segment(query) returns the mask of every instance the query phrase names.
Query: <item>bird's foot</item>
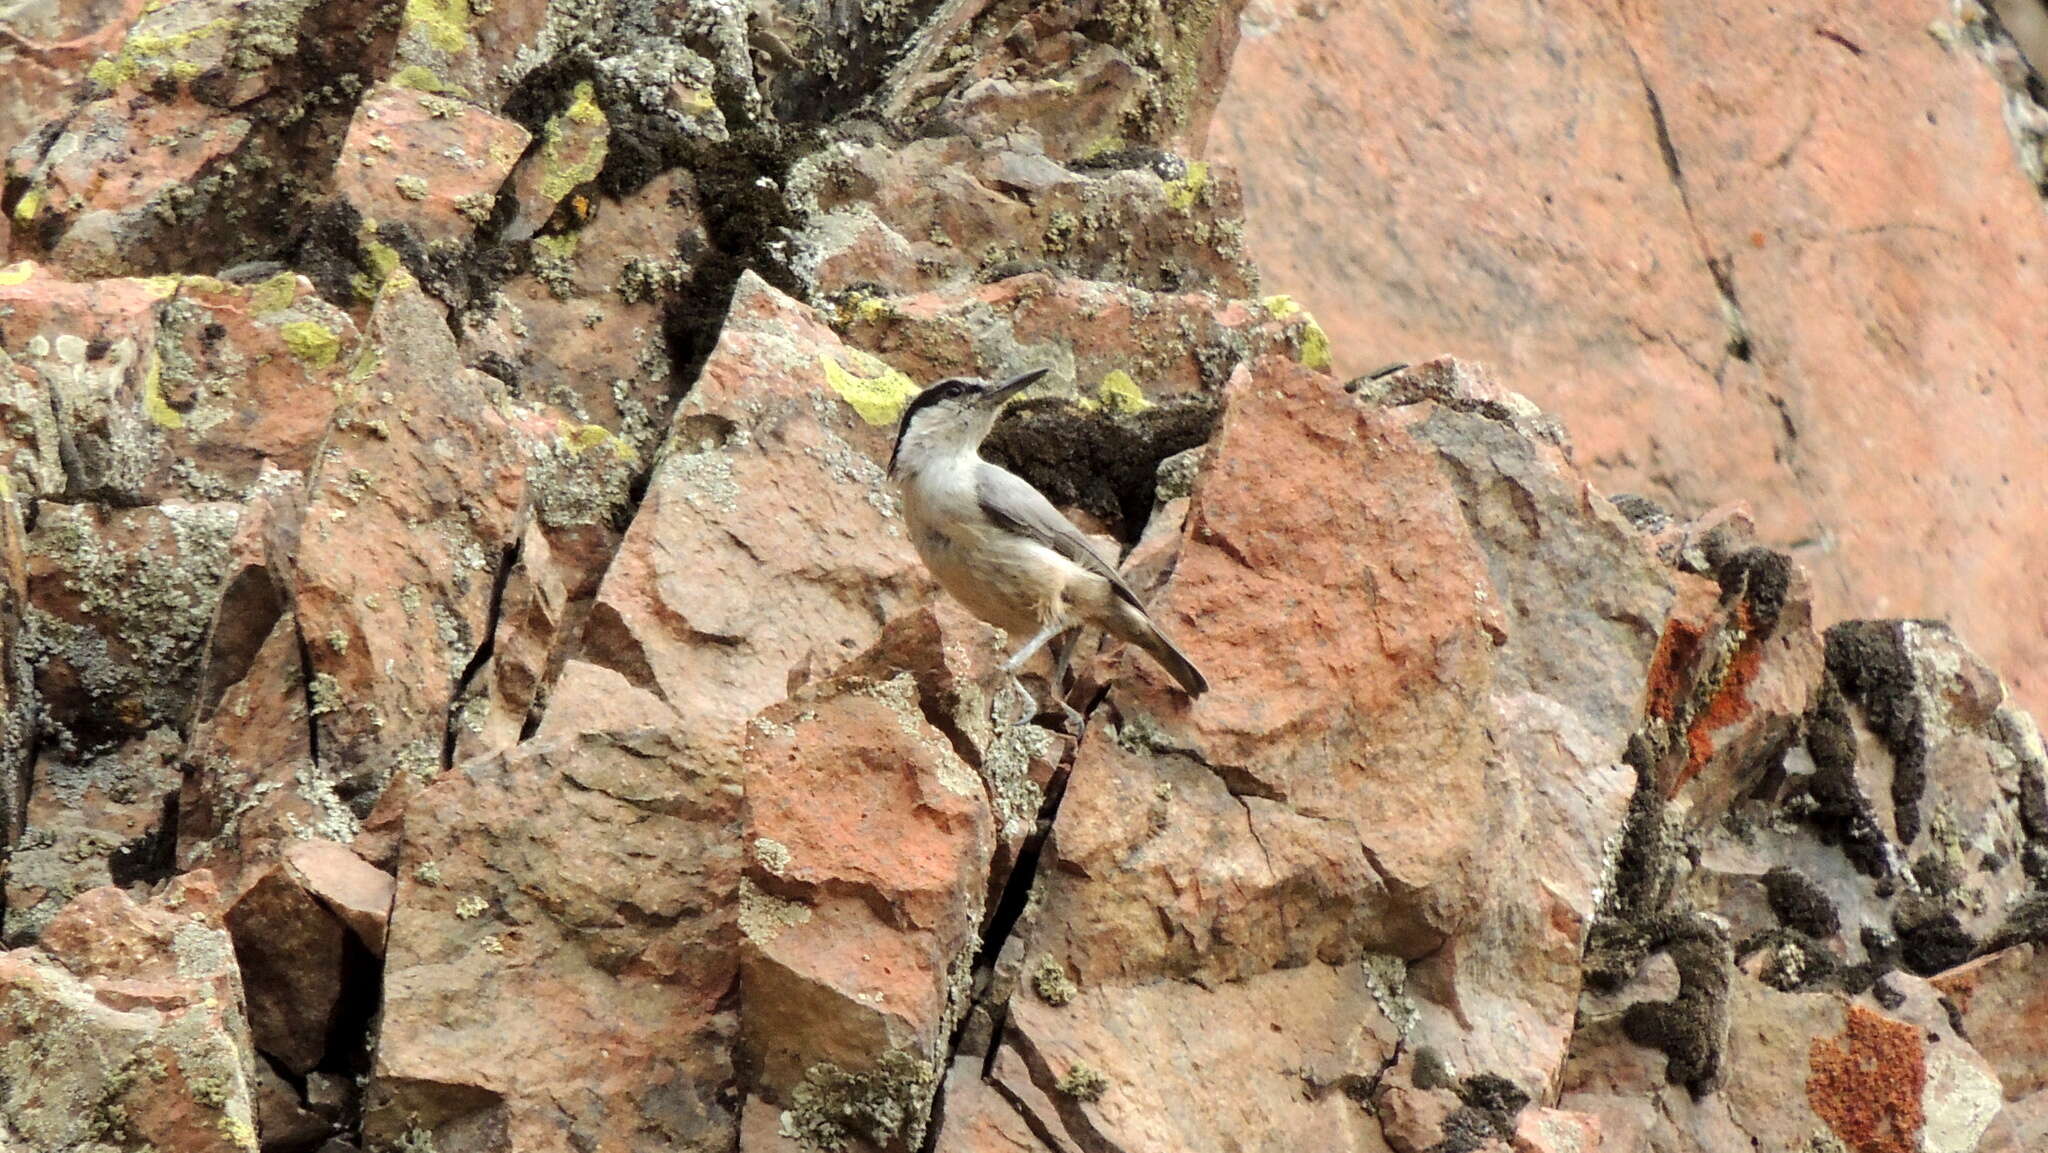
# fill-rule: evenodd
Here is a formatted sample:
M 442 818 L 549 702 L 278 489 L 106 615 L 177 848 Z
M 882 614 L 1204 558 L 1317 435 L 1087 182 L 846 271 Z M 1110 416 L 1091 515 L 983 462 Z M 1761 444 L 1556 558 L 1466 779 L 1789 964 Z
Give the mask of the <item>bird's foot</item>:
M 1027 723 L 1036 716 L 1038 709 L 1037 702 L 1014 673 L 1006 669 L 1006 682 L 1002 690 L 998 691 L 992 703 L 992 719 L 998 723 L 1010 727 Z M 1020 710 L 1006 714 L 1004 705 L 1013 700 L 1022 705 Z

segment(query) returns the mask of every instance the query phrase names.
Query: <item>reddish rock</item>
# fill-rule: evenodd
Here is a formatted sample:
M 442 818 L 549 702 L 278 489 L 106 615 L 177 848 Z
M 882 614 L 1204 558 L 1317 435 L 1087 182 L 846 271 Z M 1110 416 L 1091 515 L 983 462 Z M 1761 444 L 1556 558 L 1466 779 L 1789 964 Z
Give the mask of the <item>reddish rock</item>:
M 2010 88 L 1974 57 L 1986 20 L 1950 20 L 1947 8 L 1891 7 L 1848 15 L 1813 4 L 1576 11 L 1542 16 L 1253 3 L 1210 136 L 1217 158 L 1244 172 L 1247 247 L 1270 281 L 1298 294 L 1330 329 L 1344 372 L 1447 348 L 1494 364 L 1570 424 L 1595 480 L 1611 491 L 1645 492 L 1687 513 L 1739 498 L 1755 503 L 1764 544 L 1789 549 L 1814 572 L 1819 624 L 1858 614 L 1948 618 L 2036 710 L 2048 701 L 2048 650 L 2039 582 L 2048 544 L 2009 532 L 2013 516 L 2048 499 L 2048 472 L 2016 466 L 2044 436 L 2044 417 L 2026 403 L 2039 353 L 2002 314 L 2024 315 L 2044 298 L 2048 243 L 2029 153 L 2041 120 L 2020 67 Z M 1881 191 L 1855 174 L 1887 172 Z M 2018 160 L 2007 124 L 2023 129 Z
M 11 145 L 68 104 L 71 90 L 99 56 L 116 49 L 144 0 L 94 0 L 88 3 L 37 0 L 11 9 L 7 21 L 15 38 L 0 48 L 0 143 Z M 5 244 L 0 242 L 0 259 L 5 257 Z M 0 221 L 0 237 L 5 235 L 5 223 Z
M 798 240 L 797 269 L 815 294 L 857 289 L 904 296 L 937 289 L 960 293 L 974 280 L 1047 267 L 1078 278 L 1119 281 L 1152 291 L 1203 289 L 1233 296 L 1249 295 L 1255 277 L 1239 256 L 1232 227 L 1239 203 L 1234 178 L 1220 168 L 1166 158 L 1158 172 L 1139 159 L 1123 169 L 1075 171 L 1046 156 L 1034 140 L 1022 135 L 982 146 L 962 136 L 929 137 L 898 148 L 841 144 L 806 157 L 791 175 L 792 194 L 815 207 Z
M 1120 285 L 1032 272 L 961 292 L 939 291 L 888 300 L 853 290 L 840 297 L 832 321 L 848 342 L 876 355 L 920 382 L 961 375 L 995 378 L 1019 365 L 1034 364 L 1054 369 L 1050 378 L 1034 388 L 1034 395 L 1067 392 L 1117 411 L 1137 409 L 1168 396 L 1219 392 L 1237 364 L 1269 352 L 1291 356 L 1312 368 L 1328 367 L 1328 342 L 1310 315 L 1284 296 L 1258 302 L 1228 300 L 1206 293 L 1148 293 Z
M 298 843 L 286 852 L 286 864 L 292 880 L 343 922 L 372 954 L 383 955 L 395 884 L 394 878 L 333 841 L 315 839 Z
M 336 916 L 303 888 L 288 870 L 275 866 L 252 882 L 227 911 L 223 922 L 233 938 L 248 1005 L 251 1034 L 256 1048 L 294 1075 L 303 1075 L 326 1055 L 342 993 L 345 930 Z
M 1956 1007 L 1971 1045 L 1990 1062 L 1997 1075 L 2007 1102 L 2017 1102 L 2048 1091 L 2048 1030 L 2043 1027 L 2048 1010 L 2048 955 L 2040 945 L 2020 945 L 1980 958 L 1933 979 L 1932 984 Z
M 659 446 L 676 390 L 665 312 L 683 299 L 709 242 L 692 177 L 680 168 L 656 177 L 624 199 L 591 196 L 572 230 L 537 238 L 529 250 L 533 271 L 510 281 L 466 323 L 461 337 L 463 362 L 506 380 L 529 403 L 556 406 L 581 428 L 564 429 L 579 453 L 602 446 L 641 468 Z M 556 525 L 602 522 L 623 507 L 625 483 L 578 499 L 550 500 L 545 490 L 538 494 L 542 518 Z M 614 444 L 595 439 L 598 430 L 616 435 Z
M 359 377 L 309 491 L 292 591 L 308 666 L 308 701 L 322 767 L 331 767 L 360 816 L 394 779 L 416 786 L 440 770 L 454 696 L 488 626 L 496 574 L 520 529 L 527 466 L 515 432 L 496 405 L 503 395 L 498 381 L 458 366 L 455 345 L 440 310 L 402 273 L 388 281 L 372 314 Z
M 334 190 L 368 221 L 411 228 L 423 242 L 467 240 L 493 214 L 498 191 L 529 143 L 529 134 L 523 127 L 474 105 L 443 95 L 385 84 L 366 93 L 357 107 L 335 167 Z
M 266 466 L 301 472 L 309 467 L 336 407 L 336 389 L 349 365 L 341 354 L 355 341 L 355 326 L 347 315 L 318 298 L 307 280 L 284 273 L 251 288 L 200 277 L 67 281 L 45 266 L 24 262 L 0 276 L 0 307 L 11 308 L 10 323 L 0 340 L 16 371 L 0 390 L 15 418 L 1 439 L 15 480 L 29 493 L 94 498 L 125 504 L 171 499 L 214 501 L 247 493 Z
M 248 1153 L 256 1148 L 256 1074 L 232 947 L 219 925 L 215 892 L 204 872 L 184 876 L 154 901 L 143 905 L 111 886 L 85 893 L 50 923 L 39 946 L 0 954 L 0 1044 L 6 1048 L 10 1075 L 0 1079 L 0 1121 L 12 1138 L 36 1149 L 83 1148 L 110 1138 L 140 1146 L 208 1153 Z
M 739 1022 L 728 1001 L 736 978 L 741 862 L 738 832 L 739 779 L 734 765 L 681 748 L 674 715 L 603 670 L 572 664 L 549 712 L 565 733 L 458 766 L 419 794 L 409 806 L 385 973 L 382 1020 L 366 1130 L 374 1143 L 419 1133 L 441 1150 L 536 1150 L 576 1143 L 616 1149 L 728 1148 L 736 1126 L 731 1050 Z
M 1379 1123 L 1354 1100 L 1393 1056 L 1398 1033 L 1376 1007 L 1369 980 L 1359 966 L 1312 964 L 1205 989 L 1175 982 L 1083 987 L 1070 1003 L 1057 1007 L 1029 997 L 1014 998 L 994 1084 L 1034 1121 L 1034 1131 L 1058 1133 L 1078 1147 L 1154 1151 L 1236 1147 L 1384 1151 Z
M 1588 1114 L 1556 1109 L 1531 1107 L 1523 1110 L 1518 1118 L 1513 1143 L 1514 1153 L 1593 1153 L 1606 1148 L 1598 1119 Z
M 806 670 L 832 668 L 872 645 L 885 619 L 931 587 L 908 545 L 882 471 L 895 407 L 873 408 L 867 381 L 853 381 L 839 365 L 846 352 L 807 309 L 749 276 L 739 286 L 720 342 L 675 418 L 670 440 L 583 630 L 577 658 L 613 669 L 637 687 L 658 695 L 685 720 L 690 737 L 713 755 L 730 755 L 748 717 L 781 699 Z M 900 406 L 906 395 L 885 392 L 881 404 Z M 692 557 L 687 573 L 674 565 L 674 557 Z
M 1048 150 L 1061 157 L 1093 157 L 1145 145 L 1200 151 L 1225 71 L 1239 39 L 1238 18 L 1244 0 L 1186 6 L 1113 4 L 1090 1 L 1054 8 L 1012 9 L 1000 6 L 966 5 L 948 9 L 913 42 L 884 89 L 883 107 L 895 117 L 939 122 L 978 136 L 994 137 L 1018 130 L 1045 137 Z
M 915 680 L 902 673 L 888 682 L 849 677 L 817 683 L 751 721 L 746 753 L 744 840 L 752 862 L 740 896 L 742 1023 L 741 1049 L 753 1091 L 785 1112 L 784 1127 L 823 1147 L 857 1134 L 878 1144 L 920 1145 L 948 1043 L 966 1007 L 996 829 L 982 780 L 922 714 Z M 819 806 L 827 793 L 844 803 Z

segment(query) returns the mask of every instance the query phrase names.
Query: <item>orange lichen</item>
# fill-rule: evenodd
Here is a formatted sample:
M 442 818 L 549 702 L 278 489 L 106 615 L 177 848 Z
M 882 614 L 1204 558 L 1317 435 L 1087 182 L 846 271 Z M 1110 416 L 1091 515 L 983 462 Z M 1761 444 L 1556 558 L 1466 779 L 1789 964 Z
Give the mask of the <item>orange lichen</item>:
M 1815 1038 L 1810 1045 L 1807 1096 L 1812 1110 L 1853 1153 L 1917 1153 L 1925 1119 L 1921 1098 L 1926 1078 L 1924 1061 L 1925 1043 L 1918 1029 L 1859 1006 L 1851 1006 L 1841 1038 Z

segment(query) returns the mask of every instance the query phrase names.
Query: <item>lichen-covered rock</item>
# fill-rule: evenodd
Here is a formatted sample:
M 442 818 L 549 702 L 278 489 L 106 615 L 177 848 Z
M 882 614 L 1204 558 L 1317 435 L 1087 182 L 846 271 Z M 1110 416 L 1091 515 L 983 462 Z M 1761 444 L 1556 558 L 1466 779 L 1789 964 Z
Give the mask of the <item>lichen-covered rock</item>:
M 30 495 L 96 499 L 126 504 L 173 499 L 208 501 L 241 498 L 267 465 L 291 471 L 308 470 L 337 404 L 336 390 L 347 368 L 339 354 L 355 340 L 355 324 L 345 313 L 317 297 L 306 279 L 284 272 L 251 287 L 200 277 L 68 281 L 47 267 L 23 261 L 0 273 L 0 307 L 10 311 L 0 343 L 15 371 L 0 383 L 0 398 L 14 416 L 1 436 L 13 482 Z
M 806 157 L 791 173 L 791 193 L 812 213 L 797 238 L 797 269 L 814 293 L 836 293 L 858 288 L 900 296 L 941 289 L 959 292 L 980 279 L 1045 268 L 1086 279 L 1119 281 L 1152 291 L 1205 290 L 1236 297 L 1251 295 L 1256 279 L 1236 247 L 1237 189 L 1228 171 L 1168 156 L 1097 168 L 1068 167 L 1044 154 L 1027 135 L 984 146 L 955 135 L 890 147 L 843 142 Z
M 168 726 L 100 753 L 48 751 L 38 755 L 18 835 L 10 842 L 5 868 L 5 942 L 12 947 L 32 943 L 52 917 L 77 895 L 102 886 L 155 882 L 172 871 L 175 830 L 171 825 L 181 782 L 177 760 L 181 741 Z
M 156 1148 L 211 1153 L 252 1153 L 257 1147 L 255 1105 L 256 1075 L 233 950 L 219 922 L 217 895 L 204 872 L 181 876 L 163 895 L 144 905 L 111 886 L 83 894 L 48 925 L 40 945 L 0 953 L 0 1130 L 27 1149 Z
M 336 163 L 334 188 L 365 220 L 412 229 L 424 243 L 462 241 L 492 219 L 499 189 L 526 148 L 530 136 L 524 128 L 459 99 L 415 89 L 381 85 L 362 96 Z
M 461 367 L 442 311 L 402 272 L 386 283 L 372 317 L 350 390 L 317 475 L 311 478 L 291 593 L 306 660 L 308 714 L 317 731 L 316 758 L 333 772 L 359 818 L 395 779 L 417 786 L 441 770 L 451 708 L 476 651 L 486 642 L 497 573 L 519 532 L 528 463 L 514 428 L 498 407 L 503 386 L 492 378 Z
M 576 1145 L 625 1150 L 728 1149 L 738 1123 L 731 1053 L 738 1022 L 729 1000 L 737 975 L 742 863 L 738 834 L 740 784 L 735 763 L 696 755 L 682 745 L 676 716 L 652 696 L 594 666 L 571 665 L 548 710 L 563 733 L 458 766 L 419 794 L 408 808 L 383 989 L 383 1012 L 366 1130 L 375 1144 L 431 1141 L 442 1153 L 544 1150 Z
M 744 840 L 751 860 L 740 898 L 742 1026 L 741 1049 L 754 1093 L 783 1109 L 784 1128 L 822 1148 L 857 1138 L 918 1148 L 954 1029 L 967 1008 L 971 971 L 979 941 L 996 828 L 985 782 L 925 718 L 915 678 L 901 672 L 887 681 L 848 676 L 816 683 L 750 722 L 746 753 Z M 822 807 L 816 798 L 828 792 L 845 803 Z
M 732 755 L 748 718 L 785 696 L 794 677 L 835 667 L 873 644 L 884 620 L 930 588 L 907 539 L 881 467 L 889 450 L 889 425 L 917 386 L 902 375 L 850 376 L 843 365 L 851 356 L 808 310 L 750 276 L 738 288 L 719 344 L 690 395 L 679 408 L 645 498 L 606 576 L 580 638 L 577 659 L 607 667 L 668 703 L 710 755 Z M 687 572 L 670 558 L 691 557 Z

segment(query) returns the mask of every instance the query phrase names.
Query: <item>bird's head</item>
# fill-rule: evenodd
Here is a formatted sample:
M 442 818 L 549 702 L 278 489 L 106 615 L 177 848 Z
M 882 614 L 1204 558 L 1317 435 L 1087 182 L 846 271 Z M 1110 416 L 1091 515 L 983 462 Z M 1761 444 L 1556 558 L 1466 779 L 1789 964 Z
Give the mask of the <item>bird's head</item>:
M 941 380 L 924 389 L 908 404 L 901 418 L 888 470 L 893 476 L 900 466 L 915 468 L 932 459 L 976 450 L 993 425 L 1004 404 L 1051 371 L 1041 367 L 994 384 L 978 378 L 958 377 Z

